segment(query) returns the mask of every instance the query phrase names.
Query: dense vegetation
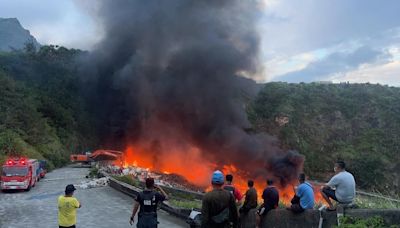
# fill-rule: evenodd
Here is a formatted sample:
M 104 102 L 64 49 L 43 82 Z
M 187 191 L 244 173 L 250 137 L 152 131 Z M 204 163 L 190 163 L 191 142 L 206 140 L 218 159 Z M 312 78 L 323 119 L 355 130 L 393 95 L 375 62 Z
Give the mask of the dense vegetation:
M 72 152 L 87 150 L 96 141 L 95 136 L 91 131 L 91 120 L 85 108 L 85 104 L 80 95 L 80 90 L 78 81 L 77 66 L 75 59 L 82 53 L 76 50 L 53 46 L 43 46 L 37 52 L 32 45 L 27 45 L 24 51 L 0 52 L 0 163 L 4 160 L 6 156 L 24 155 L 35 158 L 48 160 L 49 168 L 56 166 L 61 166 L 68 161 L 68 155 Z
M 333 162 L 339 158 L 348 162 L 349 170 L 355 174 L 359 188 L 376 190 L 386 193 L 399 193 L 400 172 L 400 159 L 398 153 L 400 146 L 400 88 L 366 84 L 305 84 L 267 83 L 248 108 L 249 119 L 253 124 L 255 131 L 271 133 L 279 137 L 284 147 L 296 149 L 306 157 L 305 170 L 311 178 L 325 181 L 332 174 Z M 52 46 L 44 46 L 36 51 L 33 46 L 27 45 L 24 51 L 0 52 L 0 163 L 9 155 L 26 155 L 34 158 L 47 159 L 51 167 L 64 165 L 67 161 L 70 153 L 95 149 L 98 133 L 95 126 L 96 115 L 88 111 L 89 101 L 83 95 L 78 72 L 77 58 L 86 54 L 78 50 Z
M 347 161 L 349 170 L 355 174 L 358 187 L 365 189 L 371 189 L 386 193 L 399 193 L 400 163 L 399 153 L 400 145 L 400 88 L 367 84 L 320 84 L 316 83 L 306 84 L 268 83 L 261 91 L 249 109 L 249 117 L 257 131 L 266 131 L 278 136 L 281 140 L 283 145 L 288 148 L 294 148 L 306 156 L 305 170 L 312 179 L 327 180 L 333 171 L 333 162 L 339 159 Z

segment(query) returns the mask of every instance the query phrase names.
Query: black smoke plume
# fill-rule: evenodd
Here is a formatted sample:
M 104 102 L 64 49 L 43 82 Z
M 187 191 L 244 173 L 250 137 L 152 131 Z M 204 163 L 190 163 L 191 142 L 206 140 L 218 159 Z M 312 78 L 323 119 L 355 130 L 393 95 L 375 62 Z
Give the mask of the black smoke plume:
M 242 78 L 243 74 L 251 75 L 257 72 L 259 49 L 259 35 L 256 28 L 257 19 L 261 13 L 256 0 L 170 0 L 166 1 L 144 0 L 120 0 L 118 1 L 105 1 L 99 6 L 97 14 L 105 32 L 105 36 L 90 56 L 85 65 L 86 91 L 92 97 L 93 109 L 98 117 L 104 144 L 123 147 L 128 144 L 139 144 L 151 153 L 155 153 L 155 159 L 160 156 L 168 156 L 167 147 L 179 147 L 180 151 L 193 147 L 199 148 L 204 158 L 218 165 L 233 164 L 253 175 L 265 175 L 268 171 L 284 181 L 295 178 L 304 160 L 297 155 L 285 153 L 281 148 L 275 137 L 262 134 L 250 134 L 243 130 L 250 127 L 245 110 L 244 95 L 254 94 L 257 86 L 254 81 Z

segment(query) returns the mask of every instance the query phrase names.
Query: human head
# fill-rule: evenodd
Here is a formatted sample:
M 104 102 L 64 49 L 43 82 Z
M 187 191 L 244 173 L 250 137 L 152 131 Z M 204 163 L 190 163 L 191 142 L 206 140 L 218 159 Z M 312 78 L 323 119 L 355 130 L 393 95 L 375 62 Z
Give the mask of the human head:
M 298 180 L 300 183 L 304 183 L 306 178 L 306 177 L 304 173 L 300 173 L 298 177 Z
M 224 183 L 224 176 L 222 172 L 218 170 L 217 170 L 213 173 L 211 183 L 212 181 L 212 185 L 218 186 L 222 186 Z
M 344 161 L 337 161 L 334 166 L 334 171 L 336 172 L 340 172 L 344 170 L 345 170 L 346 166 Z
M 250 188 L 254 186 L 254 181 L 252 180 L 248 180 L 248 187 Z
M 271 179 L 267 179 L 267 184 L 268 186 L 273 185 L 274 181 Z
M 225 178 L 227 182 L 231 183 L 233 180 L 233 175 L 232 174 L 228 174 L 228 176 L 227 174 Z
M 145 183 L 147 189 L 150 189 L 154 187 L 154 179 L 152 178 L 146 178 Z
M 76 189 L 73 184 L 70 184 L 66 186 L 65 191 L 65 195 L 73 195 L 73 194 Z

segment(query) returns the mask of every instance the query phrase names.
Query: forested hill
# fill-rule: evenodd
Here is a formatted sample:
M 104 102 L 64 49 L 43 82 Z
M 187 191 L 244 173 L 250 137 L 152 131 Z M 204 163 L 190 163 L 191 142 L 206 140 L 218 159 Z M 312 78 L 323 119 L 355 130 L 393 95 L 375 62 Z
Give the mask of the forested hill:
M 53 46 L 42 46 L 37 52 L 34 46 L 28 44 L 23 51 L 0 52 L 0 163 L 4 160 L 6 156 L 23 154 L 31 157 L 49 160 L 49 167 L 64 165 L 68 161 L 70 152 L 81 152 L 93 148 L 96 138 L 93 128 L 92 121 L 87 112 L 85 103 L 80 94 L 79 81 L 77 70 L 76 58 L 81 55 L 82 51 Z
M 400 88 L 368 84 L 319 84 L 315 83 L 307 84 L 267 83 L 253 102 L 248 111 L 249 117 L 256 131 L 265 131 L 278 135 L 284 146 L 297 149 L 306 156 L 305 170 L 310 177 L 321 180 L 326 180 L 333 172 L 333 162 L 339 159 L 345 160 L 350 171 L 354 173 L 358 186 L 367 189 L 373 189 L 387 193 L 399 193 L 400 171 Z
M 312 179 L 325 180 L 332 174 L 334 160 L 343 159 L 348 163 L 349 170 L 354 173 L 360 188 L 377 190 L 387 193 L 399 193 L 400 160 L 399 156 L 400 142 L 400 88 L 367 84 L 305 84 L 267 83 L 247 108 L 249 117 L 255 132 L 268 132 L 279 137 L 284 147 L 298 150 L 306 156 L 305 171 Z M 38 51 L 31 45 L 27 45 L 24 51 L 0 52 L 0 163 L 7 155 L 23 154 L 36 158 L 43 158 L 49 161 L 50 166 L 61 166 L 67 163 L 70 153 L 97 149 L 99 132 L 97 131 L 100 121 L 96 119 L 96 113 L 90 112 L 89 100 L 81 93 L 86 89 L 81 86 L 77 58 L 86 53 L 76 50 L 53 46 L 42 46 Z

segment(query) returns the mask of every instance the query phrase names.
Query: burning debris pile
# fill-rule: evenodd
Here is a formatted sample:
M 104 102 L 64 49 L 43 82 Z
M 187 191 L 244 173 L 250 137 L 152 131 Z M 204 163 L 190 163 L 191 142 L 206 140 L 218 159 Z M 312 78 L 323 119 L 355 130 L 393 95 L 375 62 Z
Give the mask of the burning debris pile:
M 125 168 L 118 166 L 114 165 L 112 166 L 108 166 L 101 169 L 101 170 L 106 172 L 112 175 L 129 176 L 133 180 L 137 180 L 142 183 L 144 183 L 146 178 L 150 177 L 154 179 L 156 184 L 158 185 L 170 187 L 176 189 L 180 189 L 188 191 L 204 192 L 204 189 L 191 183 L 184 177 L 176 174 L 172 174 L 165 172 L 164 173 L 156 172 L 151 171 L 149 168 L 145 168 L 134 166 L 129 166 Z
M 242 178 L 260 179 L 273 178 L 283 186 L 293 182 L 302 168 L 303 157 L 295 152 L 289 152 L 281 148 L 281 144 L 275 137 L 265 134 L 249 133 L 246 129 L 252 128 L 245 112 L 246 102 L 243 96 L 250 97 L 258 92 L 255 80 L 243 78 L 259 74 L 259 57 L 260 42 L 257 27 L 260 10 L 260 1 L 223 0 L 215 1 L 206 0 L 192 1 L 181 0 L 159 1 L 105 1 L 97 4 L 95 15 L 99 17 L 105 36 L 94 51 L 90 53 L 84 63 L 83 75 L 85 92 L 93 104 L 92 108 L 99 120 L 99 132 L 105 146 L 116 148 L 125 148 L 125 156 L 122 162 L 131 167 L 136 161 L 139 167 L 147 167 L 160 172 L 174 173 L 185 177 L 189 182 L 202 187 L 209 185 L 209 177 L 213 170 L 222 168 L 227 165 L 235 167 L 245 174 Z M 164 178 L 180 179 L 161 175 Z

